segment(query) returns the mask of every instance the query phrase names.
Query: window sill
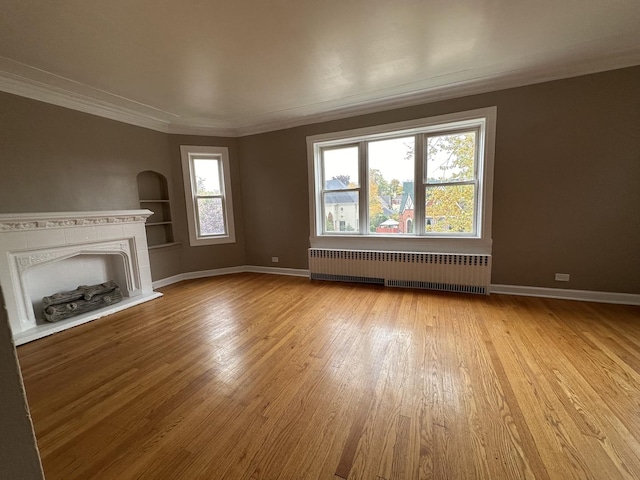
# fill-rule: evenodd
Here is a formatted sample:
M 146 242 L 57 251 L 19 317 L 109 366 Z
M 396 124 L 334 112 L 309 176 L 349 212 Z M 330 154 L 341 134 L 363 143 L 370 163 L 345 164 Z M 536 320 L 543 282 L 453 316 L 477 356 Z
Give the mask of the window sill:
M 315 236 L 310 237 L 311 248 L 328 248 L 339 249 L 396 251 L 442 253 L 491 254 L 492 246 L 492 240 L 488 239 L 465 237 L 431 237 L 427 238 L 384 236 L 363 236 L 349 235 L 339 236 Z
M 195 247 L 202 246 L 206 246 L 236 243 L 235 235 L 229 235 L 225 236 L 209 238 L 195 238 L 195 239 L 190 236 L 190 246 Z

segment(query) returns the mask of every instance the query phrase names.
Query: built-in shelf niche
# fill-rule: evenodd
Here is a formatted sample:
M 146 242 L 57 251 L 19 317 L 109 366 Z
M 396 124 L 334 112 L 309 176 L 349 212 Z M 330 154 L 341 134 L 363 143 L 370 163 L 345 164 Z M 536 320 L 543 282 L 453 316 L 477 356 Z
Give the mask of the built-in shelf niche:
M 144 171 L 138 174 L 137 179 L 140 207 L 151 210 L 154 214 L 148 218 L 145 226 L 148 244 L 149 248 L 156 248 L 173 245 L 175 244 L 174 239 L 169 193 L 167 181 L 163 174 L 153 171 Z

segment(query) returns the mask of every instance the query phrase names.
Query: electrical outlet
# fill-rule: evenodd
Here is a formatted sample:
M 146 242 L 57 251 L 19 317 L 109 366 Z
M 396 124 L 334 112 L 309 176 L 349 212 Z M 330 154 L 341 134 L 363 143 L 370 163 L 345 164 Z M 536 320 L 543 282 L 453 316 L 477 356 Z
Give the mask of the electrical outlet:
M 555 281 L 561 281 L 566 282 L 570 281 L 570 274 L 562 273 L 556 273 L 555 276 Z
M 272 263 L 278 263 L 279 261 L 279 257 L 274 257 L 276 256 L 272 257 L 271 258 Z

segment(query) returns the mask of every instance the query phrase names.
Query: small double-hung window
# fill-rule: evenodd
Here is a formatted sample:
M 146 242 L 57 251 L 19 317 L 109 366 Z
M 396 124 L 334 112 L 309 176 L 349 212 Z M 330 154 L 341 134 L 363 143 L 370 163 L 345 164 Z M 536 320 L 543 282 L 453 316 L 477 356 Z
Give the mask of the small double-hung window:
M 223 147 L 181 146 L 181 152 L 190 242 L 192 246 L 228 243 L 235 243 L 235 235 L 229 166 L 228 148 Z

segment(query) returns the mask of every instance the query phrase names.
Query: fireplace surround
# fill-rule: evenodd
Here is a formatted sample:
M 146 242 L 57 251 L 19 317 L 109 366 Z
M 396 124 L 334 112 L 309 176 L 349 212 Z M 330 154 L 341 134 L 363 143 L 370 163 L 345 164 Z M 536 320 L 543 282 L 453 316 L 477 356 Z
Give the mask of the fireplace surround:
M 15 344 L 19 345 L 104 316 L 159 297 L 160 293 L 153 291 L 145 227 L 145 221 L 153 213 L 148 210 L 126 210 L 119 211 L 0 214 L 0 283 Z M 101 283 L 109 280 L 116 280 L 120 286 L 124 298 L 122 302 L 91 312 L 54 323 L 48 323 L 40 318 L 42 296 L 73 289 L 82 284 Z

